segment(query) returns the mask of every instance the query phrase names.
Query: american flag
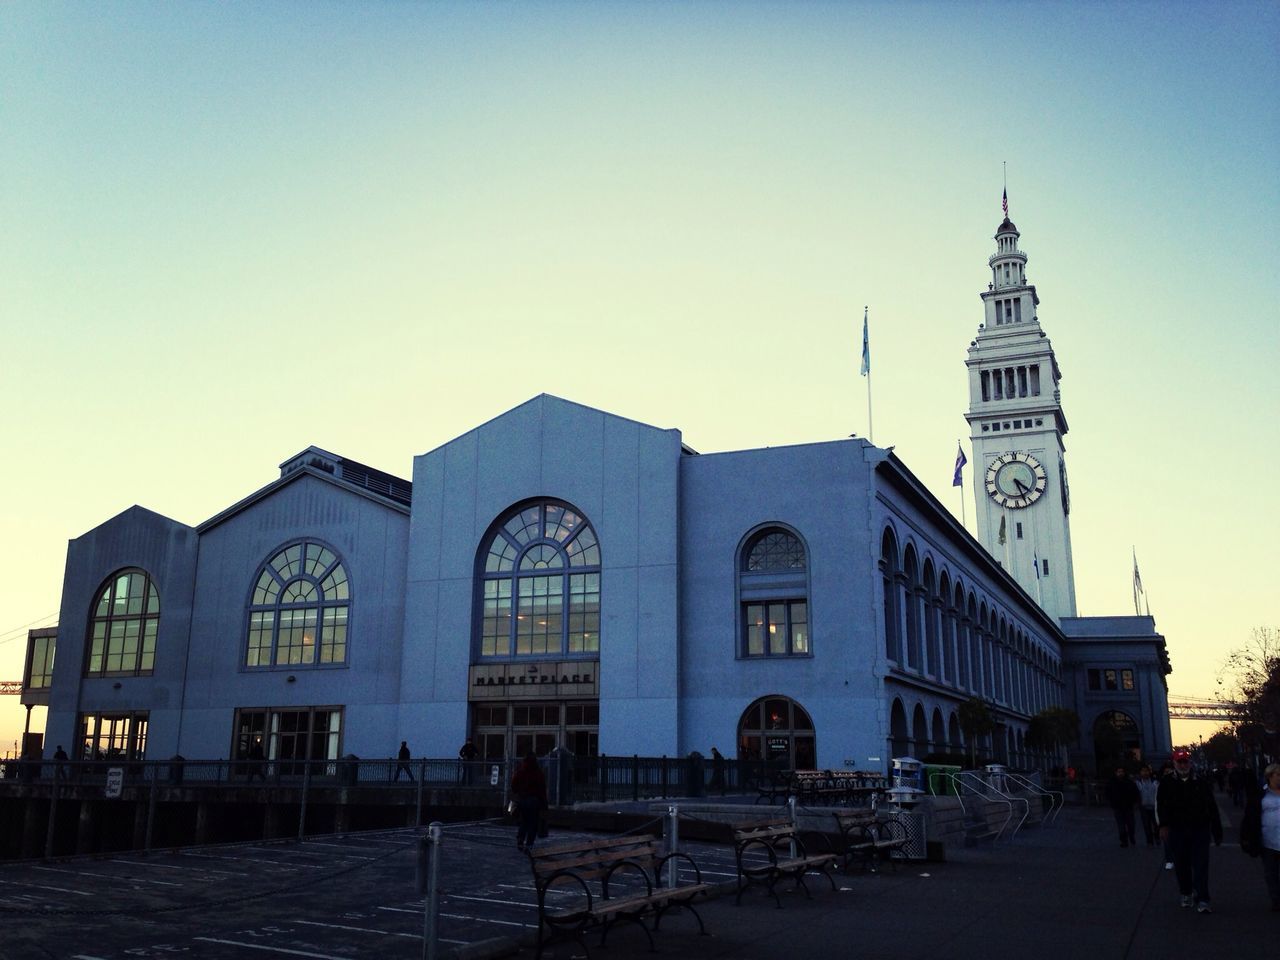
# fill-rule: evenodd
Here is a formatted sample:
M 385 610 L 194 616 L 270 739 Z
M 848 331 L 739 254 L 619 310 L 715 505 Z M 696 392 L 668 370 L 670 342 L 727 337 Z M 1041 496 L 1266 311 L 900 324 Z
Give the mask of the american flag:
M 1005 189 L 1003 193 L 1002 200 L 1002 206 L 1005 217 L 1007 217 L 1009 210 L 1008 206 L 1007 189 Z

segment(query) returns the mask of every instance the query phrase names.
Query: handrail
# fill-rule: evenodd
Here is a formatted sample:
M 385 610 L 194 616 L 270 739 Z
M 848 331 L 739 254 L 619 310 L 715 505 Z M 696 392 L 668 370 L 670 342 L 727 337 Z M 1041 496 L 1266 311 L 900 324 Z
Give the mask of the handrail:
M 996 835 L 997 839 L 1004 837 L 1005 831 L 1013 821 L 1015 802 L 1022 805 L 1022 814 L 1008 836 L 1013 837 L 1025 822 L 1030 813 L 1030 804 L 1025 798 L 1012 796 L 1002 791 L 975 771 L 961 771 L 954 774 L 948 774 L 957 788 L 957 797 L 961 796 L 961 788 L 966 788 L 986 801 L 1005 804 L 1009 810 L 1005 820 Z M 964 810 L 963 799 L 961 799 L 962 810 Z
M 1049 798 L 1050 808 L 1047 814 L 1042 818 L 1041 822 L 1052 825 L 1065 804 L 1065 797 L 1062 792 L 1045 789 L 1031 780 L 1018 774 L 1006 771 L 1005 776 L 1037 796 Z

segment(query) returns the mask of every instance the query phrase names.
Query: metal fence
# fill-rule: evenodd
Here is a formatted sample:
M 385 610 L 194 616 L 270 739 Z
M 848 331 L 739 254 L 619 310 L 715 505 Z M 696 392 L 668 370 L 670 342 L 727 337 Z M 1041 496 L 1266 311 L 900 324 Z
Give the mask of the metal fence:
M 152 784 L 189 787 L 216 786 L 303 785 L 360 788 L 408 787 L 455 788 L 491 795 L 491 803 L 504 803 L 517 762 L 515 758 L 467 761 L 435 758 L 365 760 L 352 757 L 337 759 L 190 760 L 176 757 L 165 760 L 37 760 L 3 761 L 1 773 L 5 782 L 58 783 L 73 786 L 104 786 L 109 779 L 126 787 Z M 566 751 L 556 751 L 539 761 L 546 775 L 552 804 L 580 802 L 714 796 L 755 791 L 762 782 L 775 780 L 782 770 L 780 764 L 722 758 L 710 760 L 696 753 L 687 757 L 576 756 Z

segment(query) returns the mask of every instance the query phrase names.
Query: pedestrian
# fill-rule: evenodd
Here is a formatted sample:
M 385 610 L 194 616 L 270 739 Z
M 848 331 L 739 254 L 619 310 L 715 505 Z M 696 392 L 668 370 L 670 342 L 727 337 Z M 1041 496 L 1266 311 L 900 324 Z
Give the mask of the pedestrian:
M 711 749 L 712 759 L 712 774 L 710 785 L 713 789 L 719 789 L 723 796 L 725 787 L 724 768 L 724 757 L 714 745 Z
M 1155 813 L 1156 799 L 1159 783 L 1154 777 L 1150 765 L 1144 764 L 1140 769 L 1136 784 L 1140 797 L 1140 815 L 1146 843 L 1149 847 L 1155 844 L 1157 832 Z
M 397 759 L 398 760 L 394 779 L 397 783 L 402 772 L 406 774 L 411 783 L 415 780 L 410 766 L 411 752 L 407 745 L 407 741 L 402 740 L 399 749 Z
M 516 808 L 516 815 L 518 819 L 517 848 L 527 852 L 532 851 L 539 827 L 539 819 L 542 809 L 547 806 L 547 783 L 535 754 L 531 750 L 525 757 L 514 774 L 511 785 L 511 792 Z
M 65 764 L 69 758 L 62 745 L 58 744 L 54 755 L 55 765 L 55 779 L 61 780 L 65 778 L 67 773 Z
M 473 766 L 480 753 L 469 736 L 458 751 L 458 757 L 461 762 L 462 780 L 468 785 L 472 783 L 473 777 Z
M 1162 840 L 1167 839 L 1179 889 L 1181 907 L 1188 908 L 1194 905 L 1198 913 L 1212 913 L 1209 885 L 1209 845 L 1210 837 L 1219 846 L 1222 841 L 1222 824 L 1210 781 L 1196 775 L 1192 768 L 1189 750 L 1180 748 L 1173 751 L 1174 773 L 1160 781 L 1157 796 L 1157 819 Z
M 1168 841 L 1165 838 L 1162 842 L 1164 861 L 1164 869 L 1167 871 L 1173 871 L 1173 858 Z M 1162 763 L 1157 781 L 1157 783 L 1163 782 L 1165 778 L 1173 775 L 1173 765 L 1171 761 L 1166 761 Z M 1158 817 L 1157 820 L 1157 832 L 1159 837 L 1158 824 Z
M 1263 771 L 1264 786 L 1262 790 L 1248 790 L 1240 832 L 1241 849 L 1251 857 L 1260 857 L 1263 873 L 1273 912 L 1280 912 L 1280 763 L 1270 763 Z
M 255 775 L 265 782 L 265 758 L 261 738 L 254 738 L 248 753 L 249 759 L 247 783 L 252 783 Z
M 1244 796 L 1246 784 L 1252 777 L 1252 773 L 1245 767 L 1237 764 L 1232 766 L 1228 775 L 1227 781 L 1233 807 L 1242 807 L 1244 802 Z
M 1119 833 L 1120 846 L 1126 848 L 1135 843 L 1135 812 L 1141 801 L 1140 791 L 1137 786 L 1129 777 L 1125 767 L 1117 765 L 1113 778 L 1107 782 L 1105 789 L 1106 800 L 1112 809 Z

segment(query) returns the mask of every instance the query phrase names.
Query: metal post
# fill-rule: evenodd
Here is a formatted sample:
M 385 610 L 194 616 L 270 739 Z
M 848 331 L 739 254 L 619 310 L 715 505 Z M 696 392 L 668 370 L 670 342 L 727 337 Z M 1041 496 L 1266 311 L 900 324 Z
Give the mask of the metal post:
M 45 848 L 45 858 L 48 859 L 53 857 L 57 803 L 60 785 L 59 780 L 56 775 L 52 785 Z
M 640 764 L 639 759 L 637 754 L 633 754 L 632 769 L 632 778 L 633 794 L 632 798 L 633 802 L 638 801 L 639 797 Z
M 797 858 L 797 847 L 794 833 L 798 829 L 797 808 L 797 797 L 791 796 L 787 800 L 793 833 L 790 843 L 790 858 Z
M 668 810 L 668 816 L 669 820 L 667 828 L 668 847 L 667 854 L 675 854 L 679 847 L 678 824 L 678 805 L 669 805 Z M 678 885 L 677 866 L 676 858 L 672 855 L 667 862 L 667 887 L 673 889 Z
M 302 842 L 304 838 L 307 807 L 307 798 L 310 780 L 310 773 L 311 765 L 309 760 L 304 762 L 304 773 L 301 791 L 298 834 L 298 841 Z
M 424 913 L 423 960 L 435 960 L 438 952 L 438 932 L 437 928 L 438 908 L 439 865 L 442 834 L 442 822 L 432 821 L 428 828 L 428 834 L 425 841 L 428 846 L 428 866 Z
M 153 828 L 157 794 L 158 766 L 151 769 L 151 779 L 148 802 L 148 807 L 144 846 L 146 853 L 151 850 L 153 834 Z
M 427 765 L 426 757 L 420 760 L 420 769 L 417 784 L 415 804 L 415 829 L 421 829 L 422 806 L 424 783 L 426 775 Z

